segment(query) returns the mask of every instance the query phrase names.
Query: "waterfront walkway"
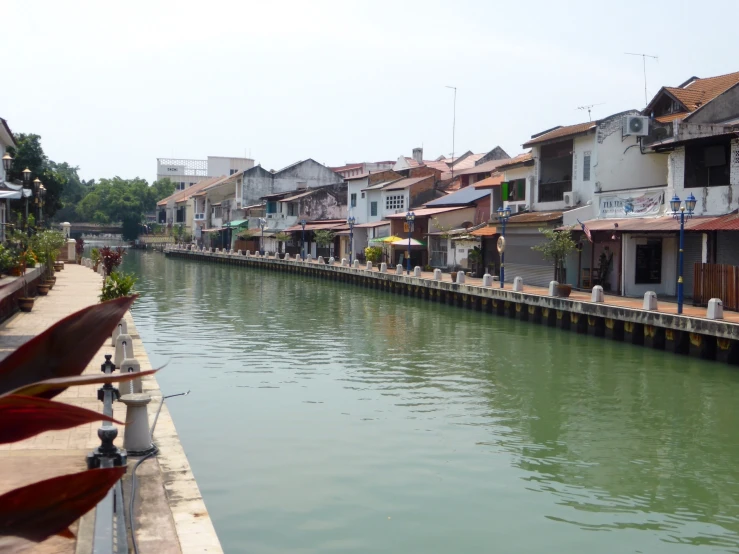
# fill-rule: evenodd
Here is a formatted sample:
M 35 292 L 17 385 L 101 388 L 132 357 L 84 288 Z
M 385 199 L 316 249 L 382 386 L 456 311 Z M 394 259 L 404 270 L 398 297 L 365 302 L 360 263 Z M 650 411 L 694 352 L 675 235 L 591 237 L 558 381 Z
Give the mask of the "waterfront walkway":
M 137 471 L 136 532 L 141 554 L 218 553 L 222 550 L 166 405 L 162 407 L 153 438 L 160 450 L 159 455 L 144 462 Z M 100 445 L 97 431 L 99 423 L 82 425 L 68 430 L 46 432 L 24 441 L 0 446 L 0 494 L 31 483 L 61 475 L 86 470 L 85 457 L 94 448 Z M 67 264 L 63 271 L 57 273 L 56 285 L 47 297 L 38 297 L 31 313 L 18 313 L 0 325 L 0 358 L 7 356 L 16 347 L 75 311 L 98 302 L 101 280 L 98 274 L 84 266 Z M 82 554 L 91 552 L 92 527 L 94 522 L 94 512 L 90 512 L 70 528 L 78 538 L 74 540 L 58 537 L 48 539 L 27 552 L 50 554 Z M 102 412 L 102 404 L 97 399 L 98 384 L 70 388 L 58 396 L 56 400 Z M 135 354 L 143 370 L 152 368 L 129 312 L 126 316 Z M 151 395 L 153 401 L 148 405 L 150 426 L 161 399 L 161 393 L 155 377 L 143 378 L 143 390 Z M 98 375 L 106 354 L 113 354 L 109 340 L 94 357 L 84 372 Z M 130 490 L 130 473 L 138 458 L 129 458 L 127 474 L 123 484 L 124 496 L 128 505 Z M 125 405 L 118 402 L 114 404 L 114 418 L 125 422 Z M 122 445 L 123 429 L 119 426 L 119 434 L 116 444 Z

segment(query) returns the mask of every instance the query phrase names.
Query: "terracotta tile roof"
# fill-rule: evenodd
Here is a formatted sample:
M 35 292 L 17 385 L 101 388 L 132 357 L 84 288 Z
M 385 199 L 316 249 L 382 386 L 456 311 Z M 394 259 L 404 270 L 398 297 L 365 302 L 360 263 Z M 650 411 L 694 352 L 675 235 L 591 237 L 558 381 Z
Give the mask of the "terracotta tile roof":
M 481 153 L 479 154 L 472 154 L 468 156 L 454 165 L 454 170 L 456 174 L 458 170 L 468 169 L 475 166 L 475 163 L 480 159 L 485 156 L 485 153 Z
M 532 212 L 515 215 L 510 217 L 507 224 L 528 223 L 543 223 L 557 220 L 562 218 L 563 211 L 553 211 L 549 212 Z
M 510 161 L 510 158 L 504 158 L 506 159 L 491 160 L 482 164 L 464 170 L 458 171 L 454 171 L 454 176 L 461 175 L 465 175 L 483 173 L 491 173 L 496 170 L 501 165 Z
M 715 77 L 696 79 L 682 87 L 665 87 L 665 90 L 674 96 L 690 111 L 694 111 L 703 105 L 709 102 L 721 94 L 739 83 L 739 72 L 736 72 Z
M 488 177 L 471 185 L 476 189 L 487 189 L 495 187 L 500 185 L 503 181 L 503 174 L 497 172 Z
M 194 185 L 183 190 L 177 191 L 168 197 L 159 201 L 156 206 L 166 206 L 170 200 L 171 201 L 179 202 L 190 198 L 194 194 L 202 190 L 206 187 L 224 178 L 224 176 L 210 177 L 199 182 Z
M 541 135 L 535 137 L 523 144 L 524 149 L 530 146 L 559 138 L 563 138 L 583 133 L 593 129 L 596 127 L 597 122 L 588 122 L 584 123 L 556 128 Z
M 708 221 L 704 221 L 690 230 L 696 231 L 719 231 L 730 230 L 739 231 L 739 214 L 734 213 L 723 216 Z
M 386 186 L 383 190 L 401 190 L 409 187 L 433 176 L 427 176 L 412 178 L 401 179 L 390 184 Z
M 504 171 L 518 165 L 522 165 L 528 163 L 533 162 L 533 153 L 530 151 L 525 153 L 520 154 L 506 161 L 498 167 L 499 170 Z
M 675 113 L 661 116 L 653 118 L 657 121 L 661 123 L 667 123 L 680 118 L 685 118 L 691 112 L 684 112 Z
M 630 218 L 608 219 L 589 220 L 584 222 L 587 228 L 591 231 L 607 231 L 611 232 L 616 231 L 642 232 L 657 231 L 680 231 L 680 225 L 678 221 L 671 216 L 665 216 L 646 218 Z M 712 222 L 718 218 L 713 217 L 694 217 L 685 221 L 685 230 L 697 230 L 697 226 L 702 226 Z
M 494 226 L 488 226 L 476 230 L 470 233 L 474 236 L 484 237 L 493 236 L 498 234 L 497 228 Z
M 372 228 L 384 226 L 390 224 L 390 221 L 385 220 L 381 220 L 379 221 L 353 225 L 356 228 Z
M 345 220 L 315 220 L 313 221 L 307 221 L 305 229 L 306 231 L 325 230 L 341 230 L 348 229 L 348 226 Z M 286 232 L 301 231 L 302 227 L 299 223 L 283 230 Z
M 417 217 L 429 217 L 436 214 L 464 209 L 471 209 L 464 207 L 446 207 L 442 208 L 428 208 L 416 209 L 412 210 Z M 386 215 L 386 219 L 405 219 L 407 213 L 399 213 L 399 214 Z

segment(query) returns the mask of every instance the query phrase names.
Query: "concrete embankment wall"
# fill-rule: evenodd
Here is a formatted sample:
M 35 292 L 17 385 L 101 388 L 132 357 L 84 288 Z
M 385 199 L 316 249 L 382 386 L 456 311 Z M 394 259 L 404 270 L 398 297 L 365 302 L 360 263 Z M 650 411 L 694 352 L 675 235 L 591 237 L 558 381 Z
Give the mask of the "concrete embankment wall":
M 322 264 L 315 261 L 298 261 L 230 253 L 207 252 L 192 250 L 170 249 L 165 252 L 168 256 L 192 260 L 264 269 L 338 281 L 474 310 L 487 312 L 584 334 L 640 345 L 678 354 L 688 355 L 735 365 L 739 364 L 739 323 L 644 310 L 619 305 L 589 302 L 469 284 L 461 284 L 418 277 L 343 266 Z

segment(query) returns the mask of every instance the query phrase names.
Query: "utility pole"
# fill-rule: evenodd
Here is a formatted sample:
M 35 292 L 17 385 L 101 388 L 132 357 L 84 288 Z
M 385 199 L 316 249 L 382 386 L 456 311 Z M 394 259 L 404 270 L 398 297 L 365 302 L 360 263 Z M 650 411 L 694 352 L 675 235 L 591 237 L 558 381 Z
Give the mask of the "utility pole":
M 643 60 L 644 89 L 645 99 L 645 107 L 648 103 L 647 87 L 646 66 L 646 58 L 648 57 L 653 59 L 658 60 L 658 56 L 650 55 L 642 53 L 625 53 L 625 55 L 641 56 Z
M 452 183 L 454 179 L 454 170 L 453 166 L 454 162 L 455 140 L 456 115 L 456 103 L 457 87 L 453 86 L 445 86 L 445 88 L 453 89 L 454 93 L 453 110 L 453 131 L 452 135 L 453 143 L 452 154 L 451 177 Z

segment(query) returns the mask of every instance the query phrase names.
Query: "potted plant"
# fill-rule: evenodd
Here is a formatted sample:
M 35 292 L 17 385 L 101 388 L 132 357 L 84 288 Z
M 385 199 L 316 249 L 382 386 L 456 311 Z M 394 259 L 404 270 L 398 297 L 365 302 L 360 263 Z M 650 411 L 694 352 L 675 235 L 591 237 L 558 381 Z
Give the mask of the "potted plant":
M 99 265 L 101 258 L 99 249 L 95 248 L 94 247 L 91 251 L 91 261 L 93 266 L 93 270 L 97 273 Z
M 23 296 L 18 298 L 19 309 L 24 312 L 30 312 L 34 306 L 35 298 L 29 297 L 28 290 L 28 285 L 26 276 L 25 257 L 19 257 L 20 265 L 20 272 L 22 281 L 23 289 Z
M 100 301 L 103 302 L 126 296 L 130 296 L 134 294 L 133 288 L 136 282 L 136 277 L 133 275 L 115 271 L 106 277 L 100 297 Z
M 571 230 L 539 229 L 545 238 L 544 242 L 531 248 L 541 253 L 544 258 L 552 262 L 554 266 L 554 280 L 558 282 L 557 293 L 558 296 L 567 297 L 571 294 L 572 286 L 565 283 L 566 279 L 566 258 L 568 254 L 575 250 L 576 244 L 572 237 Z

